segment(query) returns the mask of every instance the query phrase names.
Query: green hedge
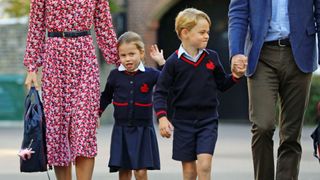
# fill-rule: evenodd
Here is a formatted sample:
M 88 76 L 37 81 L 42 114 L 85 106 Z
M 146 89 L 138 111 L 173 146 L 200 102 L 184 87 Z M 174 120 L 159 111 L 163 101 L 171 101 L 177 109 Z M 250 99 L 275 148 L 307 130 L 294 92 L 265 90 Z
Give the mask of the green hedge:
M 317 104 L 320 100 L 320 75 L 313 75 L 311 87 L 310 94 L 309 104 L 308 105 L 305 116 L 305 124 L 314 124 L 316 123 L 316 119 L 317 109 L 316 111 Z

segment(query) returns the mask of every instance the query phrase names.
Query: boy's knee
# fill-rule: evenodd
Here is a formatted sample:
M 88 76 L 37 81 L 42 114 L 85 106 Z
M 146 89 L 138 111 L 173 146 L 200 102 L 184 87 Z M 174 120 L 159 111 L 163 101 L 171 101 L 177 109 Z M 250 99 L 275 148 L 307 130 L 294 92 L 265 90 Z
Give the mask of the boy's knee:
M 183 176 L 184 180 L 196 180 L 197 177 L 196 162 L 194 161 L 190 162 L 182 162 L 183 170 Z
M 210 174 L 211 172 L 211 162 L 202 162 L 197 164 L 198 172 L 200 174 Z

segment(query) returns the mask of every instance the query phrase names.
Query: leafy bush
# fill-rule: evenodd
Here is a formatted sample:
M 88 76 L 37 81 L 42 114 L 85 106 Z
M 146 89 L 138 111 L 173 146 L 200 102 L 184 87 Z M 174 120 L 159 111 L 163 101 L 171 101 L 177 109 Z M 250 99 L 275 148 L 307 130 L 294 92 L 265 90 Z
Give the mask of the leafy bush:
M 306 111 L 305 118 L 305 124 L 314 124 L 316 123 L 316 119 L 317 109 L 316 110 L 317 104 L 320 100 L 320 76 L 318 75 L 314 75 L 312 79 L 311 90 L 310 89 L 309 103 Z
M 6 6 L 4 10 L 10 17 L 20 17 L 28 15 L 30 8 L 30 0 L 5 0 Z

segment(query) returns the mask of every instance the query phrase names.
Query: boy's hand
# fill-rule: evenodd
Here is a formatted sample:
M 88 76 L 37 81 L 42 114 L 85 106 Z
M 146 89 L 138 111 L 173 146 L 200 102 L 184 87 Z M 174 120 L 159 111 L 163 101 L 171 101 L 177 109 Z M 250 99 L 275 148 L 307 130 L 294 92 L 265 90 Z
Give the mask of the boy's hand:
M 156 61 L 159 66 L 163 65 L 164 63 L 165 65 L 165 60 L 163 54 L 163 50 L 159 51 L 158 46 L 155 44 L 151 46 L 150 51 L 150 57 L 155 61 Z
M 159 120 L 159 125 L 160 135 L 163 137 L 170 138 L 171 136 L 171 132 L 173 131 L 173 127 L 172 125 L 167 118 L 168 117 L 161 117 Z
M 232 75 L 237 78 L 239 78 L 243 76 L 244 75 L 247 68 L 247 64 L 248 58 L 245 56 L 241 54 L 240 54 L 233 56 L 231 60 L 231 67 Z

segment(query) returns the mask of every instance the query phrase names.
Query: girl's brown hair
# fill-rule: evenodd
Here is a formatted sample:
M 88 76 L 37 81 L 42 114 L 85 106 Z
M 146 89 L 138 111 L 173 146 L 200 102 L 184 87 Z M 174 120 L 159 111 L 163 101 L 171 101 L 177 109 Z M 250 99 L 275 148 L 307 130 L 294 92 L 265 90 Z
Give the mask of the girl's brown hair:
M 131 31 L 128 31 L 124 33 L 118 38 L 117 47 L 118 49 L 119 47 L 119 46 L 125 43 L 134 43 L 139 51 L 144 52 L 144 44 L 140 35 L 136 33 Z

